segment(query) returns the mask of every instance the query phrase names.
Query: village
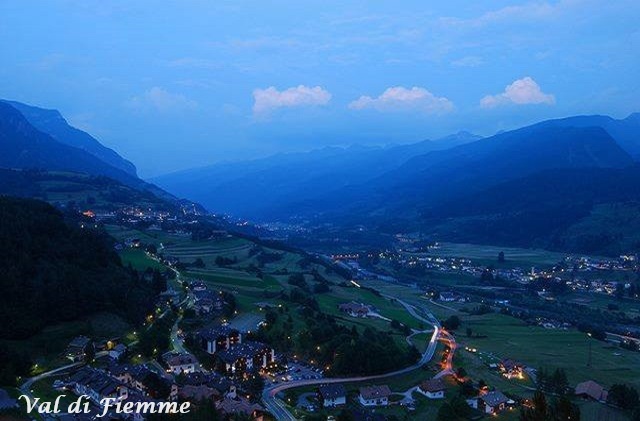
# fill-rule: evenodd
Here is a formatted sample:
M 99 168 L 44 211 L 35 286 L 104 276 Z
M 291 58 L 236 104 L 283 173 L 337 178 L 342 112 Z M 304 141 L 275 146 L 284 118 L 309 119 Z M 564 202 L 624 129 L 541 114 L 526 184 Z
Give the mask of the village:
M 144 325 L 126 335 L 102 340 L 80 335 L 70 341 L 64 354 L 67 364 L 24 381 L 20 390 L 33 397 L 32 384 L 50 376 L 57 393 L 90 397 L 93 414 L 57 414 L 51 419 L 73 420 L 94 419 L 107 397 L 123 403 L 165 402 L 191 402 L 195 409 L 211 406 L 219 413 L 230 417 L 240 413 L 253 420 L 315 418 L 334 419 L 345 411 L 360 419 L 392 419 L 389 414 L 415 414 L 434 410 L 460 396 L 474 415 L 509 416 L 531 406 L 530 391 L 541 385 L 540 367 L 509 355 L 485 351 L 473 343 L 483 336 L 467 327 L 467 335 L 451 322 L 447 312 L 474 314 L 512 312 L 516 307 L 506 292 L 488 300 L 456 284 L 433 284 L 426 288 L 405 276 L 418 268 L 429 273 L 470 277 L 482 283 L 503 280 L 523 289 L 541 278 L 564 284 L 571 290 L 593 294 L 614 295 L 621 289 L 616 282 L 582 275 L 605 271 L 632 272 L 638 268 L 635 256 L 611 260 L 566 257 L 563 263 L 541 269 L 520 267 L 492 268 L 465 257 L 421 255 L 401 249 L 364 256 L 357 252 L 315 256 L 316 260 L 348 275 L 346 286 L 356 291 L 396 285 L 417 291 L 419 299 L 404 304 L 407 318 L 419 318 L 422 329 L 407 327 L 366 298 L 346 299 L 331 305 L 348 324 L 366 320 L 389 325 L 406 335 L 406 341 L 415 346 L 420 335 L 425 335 L 419 361 L 401 374 L 389 373 L 388 383 L 383 376 L 335 377 L 311 358 L 280 350 L 259 334 L 267 329 L 269 311 L 283 310 L 271 300 L 253 301 L 251 314 L 237 311 L 238 289 L 212 285 L 192 240 L 201 239 L 211 242 L 233 241 L 233 236 L 223 228 L 198 229 L 200 215 L 184 210 L 174 214 L 163 210 L 125 208 L 115 212 L 82 211 L 85 219 L 121 231 L 115 250 L 122 255 L 133 255 L 164 268 L 166 287 L 158 296 L 154 313 L 149 315 Z M 607 404 L 607 387 L 590 378 L 571 387 L 566 380 L 549 386 L 578 399 Z M 557 318 L 540 316 L 526 320 L 544 329 L 566 331 L 576 327 Z M 235 262 L 230 258 L 217 256 L 214 263 L 224 271 Z M 144 420 L 144 414 L 109 414 L 114 419 Z M 184 252 L 170 244 L 169 238 L 185 243 Z M 468 369 L 469 360 L 480 361 L 481 368 Z M 5 405 L 11 407 L 17 403 L 7 396 Z M 148 235 L 164 239 L 150 244 Z M 540 299 L 548 301 L 549 295 L 540 294 Z M 569 267 L 574 276 L 566 280 Z M 397 304 L 398 298 L 386 297 Z

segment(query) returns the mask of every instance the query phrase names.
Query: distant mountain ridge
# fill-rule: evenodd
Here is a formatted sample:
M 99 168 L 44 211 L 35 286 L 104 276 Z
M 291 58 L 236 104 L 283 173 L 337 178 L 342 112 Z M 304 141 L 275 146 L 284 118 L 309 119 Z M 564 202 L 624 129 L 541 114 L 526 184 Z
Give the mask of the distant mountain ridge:
M 462 134 L 459 143 L 456 136 L 443 143 L 429 141 L 378 149 L 325 149 L 304 154 L 280 155 L 256 161 L 225 164 L 158 177 L 155 181 L 169 190 L 202 202 L 211 209 L 260 220 L 311 220 L 347 230 L 357 226 L 364 226 L 377 233 L 419 232 L 437 239 L 492 244 L 528 246 L 611 254 L 640 249 L 640 171 L 637 163 L 640 159 L 640 113 L 619 120 L 604 116 L 582 116 L 546 121 L 483 138 Z M 637 228 L 637 237 L 633 227 L 628 233 L 620 229 L 626 225 Z
M 311 200 L 340 188 L 362 184 L 395 168 L 414 156 L 475 141 L 482 137 L 466 132 L 461 132 L 436 140 L 427 140 L 413 144 L 365 148 L 352 147 L 346 148 L 330 147 L 303 153 L 280 154 L 265 158 L 251 161 L 224 163 L 188 170 L 153 178 L 153 182 L 168 190 L 200 202 L 213 211 L 230 213 L 247 217 L 272 217 L 287 211 L 280 209 L 298 200 Z
M 39 128 L 35 127 L 17 108 L 7 101 L 0 101 L 0 168 L 13 169 L 35 169 L 47 171 L 67 171 L 107 177 L 139 190 L 151 192 L 159 197 L 169 200 L 177 200 L 173 196 L 157 187 L 138 178 L 135 174 L 135 167 L 131 164 L 87 134 L 69 126 L 56 110 L 44 110 L 41 114 L 38 108 L 24 105 L 20 105 L 33 119 L 38 121 Z M 47 130 L 54 132 L 58 137 L 63 138 L 64 142 L 55 138 Z M 114 166 L 107 161 L 117 161 L 118 166 Z M 98 155 L 106 155 L 106 162 Z M 80 147 L 70 146 L 77 143 Z
M 623 119 L 615 119 L 608 116 L 599 115 L 570 117 L 545 121 L 538 124 L 537 126 L 544 127 L 600 127 L 604 129 L 616 140 L 618 144 L 636 160 L 640 160 L 640 113 L 633 113 Z
M 39 130 L 50 135 L 59 142 L 85 151 L 93 155 L 112 166 L 121 170 L 133 176 L 137 176 L 137 171 L 135 166 L 129 161 L 125 159 L 111 149 L 106 147 L 89 134 L 68 124 L 62 115 L 57 110 L 41 108 L 14 101 L 4 101 L 18 110 L 27 120 L 31 124 Z

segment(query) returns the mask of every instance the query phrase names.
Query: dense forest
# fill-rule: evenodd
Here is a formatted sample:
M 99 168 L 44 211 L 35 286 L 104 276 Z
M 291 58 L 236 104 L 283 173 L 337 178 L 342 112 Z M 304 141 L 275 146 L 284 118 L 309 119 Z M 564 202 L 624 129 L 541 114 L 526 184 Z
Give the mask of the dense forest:
M 106 234 L 98 230 L 83 229 L 72 221 L 66 221 L 63 215 L 50 205 L 39 201 L 6 197 L 0 197 L 0 262 L 0 320 L 12 322 L 0 324 L 0 339 L 16 339 L 28 337 L 48 325 L 63 321 L 74 320 L 98 311 L 109 311 L 117 313 L 131 321 L 141 320 L 154 303 L 153 287 L 131 270 L 123 267 L 110 239 Z

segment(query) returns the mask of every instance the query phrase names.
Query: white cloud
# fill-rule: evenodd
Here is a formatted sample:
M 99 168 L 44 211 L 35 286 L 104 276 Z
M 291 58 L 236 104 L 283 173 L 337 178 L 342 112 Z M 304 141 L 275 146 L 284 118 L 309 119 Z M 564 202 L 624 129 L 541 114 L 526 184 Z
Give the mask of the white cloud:
M 437 97 L 427 90 L 420 87 L 405 88 L 401 86 L 387 88 L 382 94 L 375 98 L 368 96 L 362 96 L 349 104 L 349 108 L 357 110 L 368 109 L 374 109 L 381 112 L 390 111 L 411 111 L 415 110 L 430 113 L 442 113 L 452 111 L 454 107 L 453 103 L 448 99 L 444 97 Z
M 484 60 L 480 57 L 476 56 L 466 56 L 459 59 L 452 61 L 451 64 L 454 67 L 476 67 L 480 66 L 484 64 Z
M 130 107 L 143 110 L 146 109 L 151 109 L 163 112 L 172 111 L 193 109 L 197 107 L 197 102 L 188 98 L 181 94 L 173 94 L 159 87 L 153 87 L 141 95 L 131 98 L 127 103 Z
M 253 94 L 254 101 L 253 110 L 254 114 L 259 115 L 265 115 L 279 108 L 292 107 L 309 106 L 326 105 L 332 98 L 332 94 L 320 86 L 308 87 L 304 85 L 295 86 L 279 92 L 275 87 L 272 86 L 265 89 L 254 89 Z
M 515 104 L 519 105 L 530 104 L 548 104 L 550 105 L 555 103 L 555 96 L 542 92 L 541 87 L 529 76 L 516 80 L 505 88 L 504 92 L 494 95 L 487 95 L 481 99 L 480 104 L 482 108 L 493 108 L 497 106 L 508 104 Z

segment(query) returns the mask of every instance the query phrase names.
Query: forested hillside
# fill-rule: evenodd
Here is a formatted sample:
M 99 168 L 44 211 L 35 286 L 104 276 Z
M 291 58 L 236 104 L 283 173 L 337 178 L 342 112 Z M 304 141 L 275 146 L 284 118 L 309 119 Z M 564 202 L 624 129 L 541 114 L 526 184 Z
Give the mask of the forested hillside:
M 13 322 L 0 324 L 0 339 L 23 338 L 33 334 L 48 325 L 63 321 L 72 320 L 100 311 L 106 310 L 117 313 L 132 321 L 142 319 L 153 303 L 153 286 L 141 281 L 135 273 L 123 267 L 108 236 L 98 231 L 91 231 L 66 222 L 62 214 L 46 203 L 38 201 L 5 197 L 0 197 L 0 256 L 0 320 Z

